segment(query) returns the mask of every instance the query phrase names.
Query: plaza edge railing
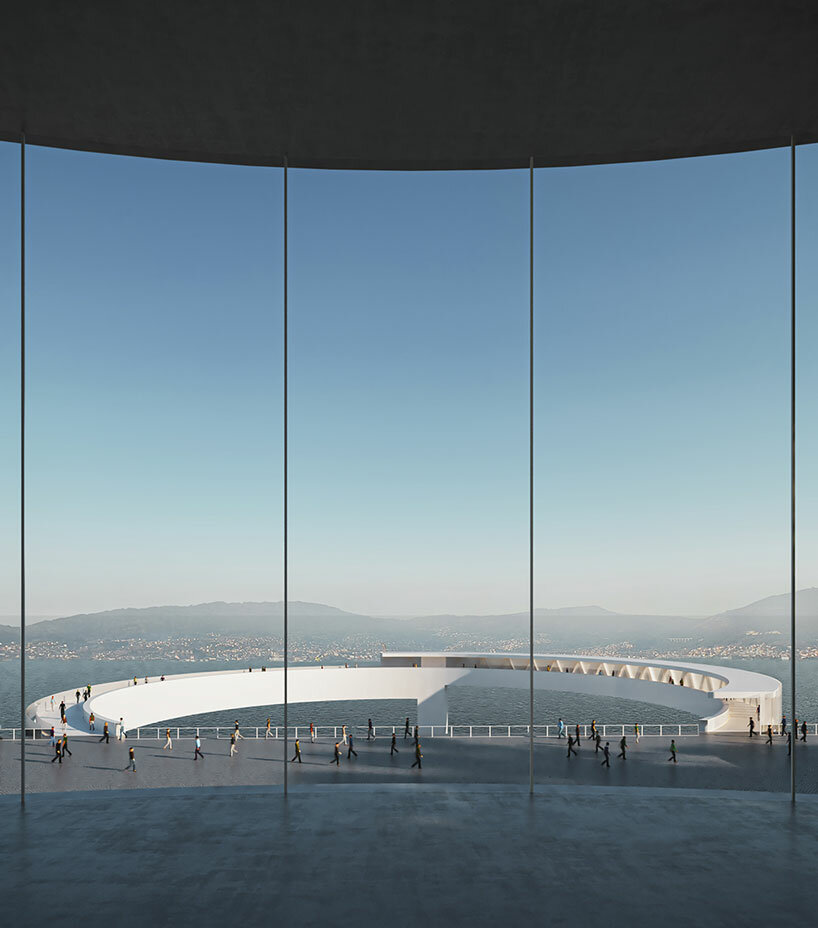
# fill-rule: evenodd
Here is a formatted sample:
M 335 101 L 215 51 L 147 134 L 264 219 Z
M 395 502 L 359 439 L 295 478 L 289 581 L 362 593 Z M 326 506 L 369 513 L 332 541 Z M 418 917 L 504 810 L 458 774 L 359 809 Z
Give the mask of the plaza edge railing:
M 476 725 L 452 725 L 418 726 L 419 738 L 497 738 L 530 737 L 530 726 L 521 724 L 480 724 Z M 702 734 L 702 726 L 697 723 L 639 723 L 639 737 L 694 737 Z M 235 726 L 170 726 L 171 737 L 180 740 L 200 738 L 229 739 Z M 242 738 L 252 740 L 284 740 L 284 726 L 271 726 L 268 736 L 266 726 L 250 726 L 239 728 Z M 126 738 L 130 740 L 164 740 L 167 726 L 150 726 L 127 730 Z M 635 724 L 598 724 L 597 730 L 602 738 L 629 736 L 636 737 Z M 314 727 L 315 739 L 343 740 L 343 725 L 320 725 Z M 373 728 L 375 739 L 391 738 L 392 733 L 403 739 L 405 730 L 403 725 L 390 726 L 377 726 Z M 533 737 L 560 739 L 559 725 L 534 725 Z M 308 725 L 289 726 L 288 738 L 309 739 L 310 733 Z M 50 730 L 26 728 L 26 741 L 50 739 Z M 367 741 L 368 726 L 347 726 L 347 734 L 351 734 L 359 741 Z M 20 741 L 20 728 L 0 728 L 0 740 Z M 74 730 L 72 738 L 101 738 L 102 728 L 78 734 Z M 580 740 L 589 740 L 591 736 L 591 724 L 580 724 Z M 575 736 L 576 724 L 565 724 L 562 737 Z M 807 723 L 807 735 L 818 737 L 818 723 Z M 764 737 L 767 731 L 756 729 L 755 737 Z M 780 725 L 772 725 L 773 733 L 780 736 Z M 730 732 L 738 737 L 747 737 L 746 734 Z M 410 738 L 415 733 L 412 725 Z M 115 740 L 114 732 L 109 737 Z
M 450 725 L 418 726 L 419 738 L 499 738 L 530 737 L 530 726 L 522 724 L 480 724 L 476 725 Z M 229 739 L 235 726 L 151 726 L 125 730 L 128 740 L 164 740 L 166 729 L 170 728 L 171 738 L 179 740 L 199 738 Z M 697 723 L 639 723 L 639 737 L 694 737 L 702 734 L 702 726 Z M 271 726 L 268 735 L 266 726 L 248 726 L 239 728 L 242 738 L 252 740 L 284 740 L 284 726 Z M 599 724 L 596 729 L 602 738 L 636 736 L 635 724 Z M 316 740 L 343 740 L 343 725 L 316 725 L 314 731 Z M 402 739 L 405 733 L 404 725 L 373 727 L 374 740 L 388 738 L 393 734 Z M 534 738 L 560 739 L 559 725 L 534 725 L 533 730 Z M 310 739 L 309 724 L 288 727 L 288 739 Z M 26 728 L 26 741 L 50 739 L 50 730 Z M 347 734 L 352 734 L 357 741 L 366 741 L 369 731 L 367 726 L 347 726 Z M 0 728 L 0 739 L 20 741 L 20 728 Z M 75 738 L 102 738 L 102 728 L 78 734 L 75 730 L 71 736 Z M 591 739 L 591 724 L 580 724 L 581 740 Z M 575 734 L 576 724 L 566 725 L 563 730 L 563 737 Z M 810 724 L 807 734 L 818 735 L 818 724 Z M 415 726 L 411 726 L 410 738 L 414 735 Z M 111 731 L 110 738 L 115 741 L 115 734 Z M 778 727 L 774 725 L 773 730 L 778 734 Z M 62 730 L 58 727 L 57 734 L 62 734 Z

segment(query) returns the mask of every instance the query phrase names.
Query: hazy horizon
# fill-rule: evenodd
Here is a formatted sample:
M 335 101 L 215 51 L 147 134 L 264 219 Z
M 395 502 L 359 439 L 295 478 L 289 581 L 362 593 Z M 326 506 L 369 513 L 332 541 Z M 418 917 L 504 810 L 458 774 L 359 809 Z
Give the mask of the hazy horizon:
M 772 598 L 789 597 L 789 592 L 771 594 L 760 599 L 735 605 L 726 610 L 701 613 L 642 613 L 632 610 L 609 610 L 600 603 L 586 603 L 556 606 L 546 606 L 535 603 L 535 611 L 566 612 L 598 609 L 617 615 L 637 617 L 641 615 L 648 617 L 659 615 L 684 619 L 702 619 L 717 615 L 721 612 L 742 609 Z M 74 612 L 27 615 L 26 625 L 32 625 L 38 622 L 79 615 L 121 610 L 136 609 L 187 608 L 224 603 L 226 605 L 256 605 L 261 604 L 280 605 L 282 600 L 216 600 L 196 600 L 190 603 L 153 603 L 145 606 L 123 605 L 103 610 L 81 610 Z M 322 603 L 312 600 L 290 600 L 291 604 L 308 604 L 338 609 L 343 612 L 358 615 L 369 615 L 375 618 L 402 619 L 409 620 L 415 618 L 432 617 L 440 615 L 487 617 L 498 615 L 520 615 L 528 612 L 528 607 L 517 609 L 507 609 L 496 612 L 448 613 L 433 610 L 427 613 L 368 613 L 358 610 L 342 607 L 332 603 Z M 0 614 L 0 624 L 13 624 L 12 619 L 19 625 L 19 613 Z M 796 590 L 798 594 L 815 591 L 814 586 Z

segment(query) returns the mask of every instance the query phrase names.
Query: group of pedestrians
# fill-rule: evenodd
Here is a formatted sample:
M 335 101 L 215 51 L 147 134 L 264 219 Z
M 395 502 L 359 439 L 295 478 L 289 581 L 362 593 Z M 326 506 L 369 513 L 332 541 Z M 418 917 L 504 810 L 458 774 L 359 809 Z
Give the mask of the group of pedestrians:
M 330 763 L 340 767 L 342 751 L 342 744 L 347 746 L 347 760 L 359 756 L 354 747 L 354 735 L 348 731 L 345 724 L 342 728 L 342 739 L 335 741 L 332 759 Z M 417 724 L 412 731 L 409 717 L 406 717 L 403 741 L 412 737 L 414 741 L 414 755 L 415 759 L 410 769 L 417 767 L 421 771 L 423 755 L 419 735 L 419 730 Z M 396 731 L 392 731 L 390 743 L 390 758 L 401 751 L 397 747 Z M 375 741 L 376 737 L 372 720 L 370 717 L 367 728 L 367 741 Z M 300 760 L 300 748 L 298 740 L 296 740 L 296 754 L 290 761 Z M 312 735 L 312 723 L 310 727 Z
M 72 756 L 72 753 L 68 746 L 68 736 L 64 732 L 62 736 L 56 736 L 53 725 L 50 732 L 50 744 L 55 747 L 55 754 L 50 763 L 58 762 L 62 764 L 65 755 Z
M 606 741 L 603 748 L 601 738 L 594 719 L 591 725 L 591 734 L 588 739 L 594 742 L 594 753 L 598 754 L 601 750 L 603 754 L 601 766 L 610 768 L 610 742 Z M 576 726 L 575 736 L 569 732 L 567 738 L 567 758 L 574 756 L 579 756 L 577 749 L 580 745 L 580 725 Z M 617 757 L 627 761 L 627 752 L 629 747 L 627 737 L 623 734 L 619 742 L 620 751 Z M 677 763 L 677 750 L 675 739 L 672 739 L 670 744 L 668 762 Z M 639 727 L 636 723 L 635 728 L 636 743 L 639 743 Z M 559 719 L 559 728 L 561 733 L 565 731 L 563 720 Z M 562 733 L 557 736 L 562 738 Z
M 787 748 L 787 756 L 790 756 L 792 752 L 792 732 L 788 728 L 788 721 L 786 715 L 783 715 L 779 727 L 778 725 L 780 737 L 785 739 L 785 743 Z M 808 727 L 806 722 L 802 720 L 799 726 L 799 720 L 795 718 L 793 728 L 797 741 L 807 742 Z M 772 724 L 767 724 L 765 745 L 772 746 L 774 742 L 773 738 L 774 734 Z M 749 737 L 752 739 L 756 734 L 756 720 L 751 716 L 748 721 Z M 757 707 L 756 718 L 758 718 L 760 711 L 760 707 Z

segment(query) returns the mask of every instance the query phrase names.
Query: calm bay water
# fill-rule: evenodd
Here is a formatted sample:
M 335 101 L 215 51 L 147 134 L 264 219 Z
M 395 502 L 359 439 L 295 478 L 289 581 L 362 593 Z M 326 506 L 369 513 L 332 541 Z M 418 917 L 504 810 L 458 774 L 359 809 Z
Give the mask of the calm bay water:
M 100 661 L 77 659 L 28 661 L 26 669 L 27 703 L 54 692 L 115 680 L 184 672 L 244 669 L 235 662 L 180 663 L 163 661 Z M 594 718 L 600 723 L 672 723 L 696 721 L 695 717 L 676 710 L 620 699 L 604 699 L 578 694 L 535 692 L 535 719 L 538 724 L 554 724 L 560 715 L 569 722 L 587 722 Z M 450 723 L 456 725 L 501 724 L 526 724 L 528 719 L 528 691 L 522 690 L 454 687 L 449 690 Z M 407 715 L 414 721 L 417 706 L 406 700 L 296 704 L 289 706 L 289 722 L 293 725 L 365 724 L 370 716 L 377 725 L 401 724 Z M 19 727 L 19 661 L 0 661 L 0 727 Z M 810 660 L 797 663 L 798 716 L 809 721 L 818 721 L 818 661 Z M 785 707 L 789 707 L 789 662 L 770 659 L 708 661 L 704 663 L 734 666 L 771 675 L 783 682 Z M 264 726 L 268 715 L 274 725 L 283 725 L 283 708 L 278 706 L 243 709 L 239 714 L 243 727 Z M 237 712 L 229 711 L 168 720 L 174 725 L 227 726 L 233 723 Z

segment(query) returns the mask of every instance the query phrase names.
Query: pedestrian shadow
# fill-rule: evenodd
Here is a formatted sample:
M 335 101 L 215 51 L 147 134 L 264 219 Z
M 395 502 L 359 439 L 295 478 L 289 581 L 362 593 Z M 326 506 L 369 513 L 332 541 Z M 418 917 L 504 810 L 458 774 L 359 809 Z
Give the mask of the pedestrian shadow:
M 119 771 L 127 770 L 130 768 L 123 768 L 106 766 L 90 765 L 84 765 L 84 769 L 96 770 Z
M 143 755 L 143 757 L 152 757 L 162 759 L 167 759 L 188 762 L 190 762 L 192 758 L 189 754 L 185 755 L 179 754 L 167 754 L 157 753 L 159 754 L 147 755 Z M 210 755 L 214 757 L 219 755 Z

